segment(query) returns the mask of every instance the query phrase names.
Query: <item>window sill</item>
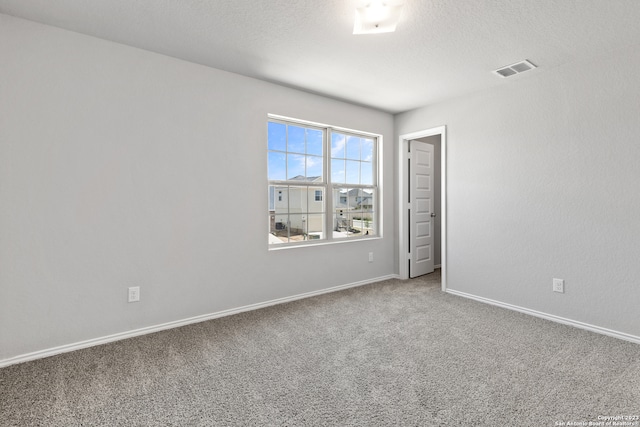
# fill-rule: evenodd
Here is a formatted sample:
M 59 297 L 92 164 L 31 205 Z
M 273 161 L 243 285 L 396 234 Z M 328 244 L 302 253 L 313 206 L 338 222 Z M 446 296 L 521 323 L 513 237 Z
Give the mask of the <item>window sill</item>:
M 374 240 L 378 240 L 382 239 L 382 236 L 370 236 L 368 237 L 359 237 L 347 238 L 343 240 L 317 241 L 310 241 L 290 243 L 272 244 L 268 246 L 268 251 L 276 251 L 292 249 L 311 247 L 323 246 L 341 244 L 357 242 L 369 241 Z

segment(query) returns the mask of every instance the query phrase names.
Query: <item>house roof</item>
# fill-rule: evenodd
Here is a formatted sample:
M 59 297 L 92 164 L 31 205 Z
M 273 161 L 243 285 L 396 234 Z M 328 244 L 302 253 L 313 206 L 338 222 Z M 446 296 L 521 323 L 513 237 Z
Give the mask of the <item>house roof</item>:
M 322 178 L 321 176 L 317 176 L 307 177 L 301 175 L 297 175 L 297 176 L 290 178 L 289 179 L 289 180 L 296 181 L 315 182 L 319 182 L 323 179 Z
M 395 113 L 495 86 L 506 85 L 539 72 L 571 62 L 592 60 L 606 56 L 610 50 L 637 47 L 640 39 L 640 0 L 502 0 L 480 1 L 441 0 L 404 0 L 405 5 L 396 32 L 372 35 L 352 35 L 356 0 L 302 1 L 278 0 L 259 2 L 252 0 L 135 0 L 86 1 L 82 0 L 0 0 L 0 12 L 152 51 L 212 67 Z M 540 68 L 506 79 L 495 76 L 491 70 L 528 58 Z
M 343 189 L 339 190 L 341 194 L 342 193 L 348 193 L 349 196 L 354 196 L 358 195 L 358 193 L 361 189 L 365 195 L 365 196 L 369 196 L 372 194 L 371 190 L 365 189 L 353 188 L 351 189 Z

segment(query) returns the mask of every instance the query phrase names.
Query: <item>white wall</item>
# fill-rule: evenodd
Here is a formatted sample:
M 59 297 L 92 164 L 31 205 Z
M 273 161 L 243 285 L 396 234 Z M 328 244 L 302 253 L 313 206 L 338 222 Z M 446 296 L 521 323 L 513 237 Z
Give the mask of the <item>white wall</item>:
M 640 79 L 640 51 L 636 49 L 612 54 L 588 63 L 571 64 L 555 69 L 540 69 L 505 81 L 498 87 L 396 116 L 396 135 L 404 134 L 443 125 L 447 125 L 447 275 L 450 289 L 640 337 Z M 558 294 L 551 291 L 553 277 L 566 279 L 566 294 Z
M 271 113 L 383 134 L 385 167 L 393 167 L 393 117 L 386 114 L 86 36 L 0 15 L 0 258 L 0 362 L 37 351 L 232 308 L 394 274 L 393 209 L 393 172 L 384 172 L 384 239 L 268 252 L 268 215 L 266 143 L 267 113 Z M 141 286 L 141 303 L 126 303 L 127 286 Z M 320 261 L 335 268 L 310 275 Z M 375 252 L 375 263 L 368 263 L 368 252 Z

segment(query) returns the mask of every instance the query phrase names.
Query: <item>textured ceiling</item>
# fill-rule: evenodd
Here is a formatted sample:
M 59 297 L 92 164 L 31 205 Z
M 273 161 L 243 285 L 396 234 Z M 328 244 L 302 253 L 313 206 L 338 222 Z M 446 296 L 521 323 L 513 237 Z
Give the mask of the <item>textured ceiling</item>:
M 535 73 L 570 62 L 596 58 L 610 51 L 640 46 L 640 0 L 407 0 L 396 33 L 352 36 L 355 0 L 134 0 L 0 0 L 0 12 L 137 47 L 197 63 L 396 113 L 492 86 L 510 83 L 531 74 L 525 74 L 504 80 L 490 73 L 496 68 L 527 58 L 541 67 Z

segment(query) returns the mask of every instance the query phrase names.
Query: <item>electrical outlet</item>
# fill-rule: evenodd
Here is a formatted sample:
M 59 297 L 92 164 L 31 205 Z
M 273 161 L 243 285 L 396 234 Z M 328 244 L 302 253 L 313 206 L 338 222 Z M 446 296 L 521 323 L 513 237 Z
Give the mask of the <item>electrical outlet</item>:
M 371 264 L 372 263 L 374 259 L 374 255 L 373 252 L 369 252 L 369 255 L 368 260 Z
M 554 278 L 553 281 L 553 291 L 555 292 L 564 293 L 564 280 L 562 279 L 558 279 Z
M 138 302 L 140 299 L 140 288 L 141 287 L 138 286 L 134 287 L 129 287 L 128 290 L 128 301 L 129 303 L 134 302 Z

